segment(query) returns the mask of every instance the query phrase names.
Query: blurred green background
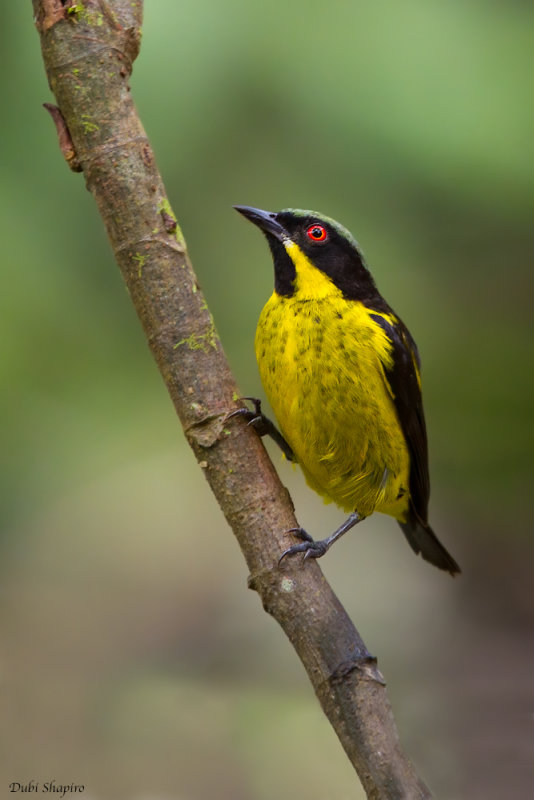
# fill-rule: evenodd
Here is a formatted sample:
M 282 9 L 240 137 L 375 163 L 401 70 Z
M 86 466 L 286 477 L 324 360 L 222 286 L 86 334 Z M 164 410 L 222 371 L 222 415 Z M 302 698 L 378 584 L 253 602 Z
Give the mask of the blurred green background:
M 533 451 L 532 275 L 534 178 L 532 77 L 534 10 L 527 2 L 340 2 L 200 3 L 146 2 L 141 53 L 134 70 L 132 89 L 224 346 L 244 393 L 262 395 L 252 347 L 256 318 L 273 285 L 270 258 L 261 236 L 232 210 L 231 204 L 316 208 L 342 221 L 359 238 L 380 289 L 412 330 L 422 352 L 433 486 L 431 517 L 437 533 L 465 569 L 454 581 L 413 556 L 394 521 L 377 515 L 338 545 L 321 564 L 387 677 L 402 741 L 437 796 L 450 800 L 534 796 L 532 523 Z M 188 449 L 115 265 L 92 198 L 62 161 L 51 122 L 40 103 L 50 100 L 29 2 L 5 4 L 0 37 L 2 136 L 0 203 L 3 284 L 0 299 L 2 400 L 1 567 L 2 786 L 30 780 L 82 783 L 91 799 L 125 798 L 266 800 L 274 796 L 330 800 L 362 797 L 354 775 L 320 710 L 294 653 L 247 586 L 245 563 Z M 273 456 L 292 493 L 300 522 L 321 536 L 340 522 L 341 513 L 322 504 L 274 451 Z

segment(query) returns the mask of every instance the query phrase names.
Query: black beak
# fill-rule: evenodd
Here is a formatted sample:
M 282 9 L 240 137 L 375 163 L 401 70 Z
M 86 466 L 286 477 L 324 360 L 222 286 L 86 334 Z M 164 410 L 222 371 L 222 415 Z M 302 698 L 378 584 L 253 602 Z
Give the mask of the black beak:
M 246 218 L 266 233 L 272 235 L 280 241 L 289 238 L 287 232 L 283 227 L 276 219 L 276 213 L 252 207 L 236 205 L 233 207 Z

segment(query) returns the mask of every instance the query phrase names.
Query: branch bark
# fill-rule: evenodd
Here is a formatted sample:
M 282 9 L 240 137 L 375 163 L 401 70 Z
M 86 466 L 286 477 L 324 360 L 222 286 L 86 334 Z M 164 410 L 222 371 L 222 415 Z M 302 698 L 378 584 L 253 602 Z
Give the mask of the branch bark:
M 383 679 L 360 636 L 314 560 L 303 566 L 294 559 L 277 568 L 278 556 L 290 543 L 283 531 L 296 526 L 291 500 L 256 433 L 239 419 L 224 422 L 239 395 L 219 341 L 213 321 L 188 258 L 185 242 L 168 200 L 153 153 L 130 94 L 128 80 L 139 49 L 143 2 L 128 0 L 33 0 L 36 25 L 40 35 L 45 70 L 59 109 L 49 107 L 58 131 L 61 149 L 71 169 L 82 170 L 88 187 L 95 199 L 116 258 L 152 351 L 193 451 L 241 547 L 250 571 L 249 586 L 259 593 L 265 610 L 279 622 L 301 659 L 320 702 L 360 778 L 369 799 L 430 798 L 430 794 L 400 746 Z

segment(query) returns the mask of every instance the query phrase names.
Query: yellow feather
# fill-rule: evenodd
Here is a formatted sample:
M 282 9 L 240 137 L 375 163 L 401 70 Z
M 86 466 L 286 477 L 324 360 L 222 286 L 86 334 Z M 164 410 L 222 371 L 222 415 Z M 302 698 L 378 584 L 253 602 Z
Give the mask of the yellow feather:
M 263 310 L 258 323 L 255 346 L 262 382 L 283 434 L 293 450 L 309 485 L 328 502 L 333 501 L 346 511 L 356 510 L 364 517 L 378 510 L 404 522 L 408 508 L 409 455 L 393 402 L 393 395 L 384 371 L 392 366 L 392 345 L 385 331 L 371 316 L 380 312 L 368 310 L 361 302 L 344 299 L 341 292 L 325 274 L 315 267 L 296 245 L 288 240 L 284 244 L 296 268 L 295 293 L 289 297 L 273 294 Z M 395 322 L 394 315 L 380 313 L 388 321 Z

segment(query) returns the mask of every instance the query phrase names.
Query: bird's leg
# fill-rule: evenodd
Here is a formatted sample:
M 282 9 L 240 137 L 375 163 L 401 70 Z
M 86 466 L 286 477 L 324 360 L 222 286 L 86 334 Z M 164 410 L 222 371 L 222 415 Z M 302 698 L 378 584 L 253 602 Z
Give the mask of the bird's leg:
M 292 448 L 271 420 L 262 413 L 261 408 L 261 400 L 253 397 L 243 397 L 242 400 L 250 401 L 254 406 L 254 411 L 244 407 L 231 412 L 226 419 L 236 416 L 241 416 L 246 420 L 248 425 L 252 425 L 261 437 L 268 435 L 278 445 L 288 460 L 293 462 L 296 461 Z
M 283 552 L 279 560 L 279 565 L 286 556 L 304 552 L 304 561 L 308 558 L 318 558 L 324 555 L 333 544 L 336 541 L 359 522 L 365 518 L 359 514 L 353 511 L 349 516 L 344 523 L 325 539 L 316 541 L 302 528 L 293 528 L 286 532 L 293 533 L 299 538 L 303 540 L 301 543 L 294 545 Z

